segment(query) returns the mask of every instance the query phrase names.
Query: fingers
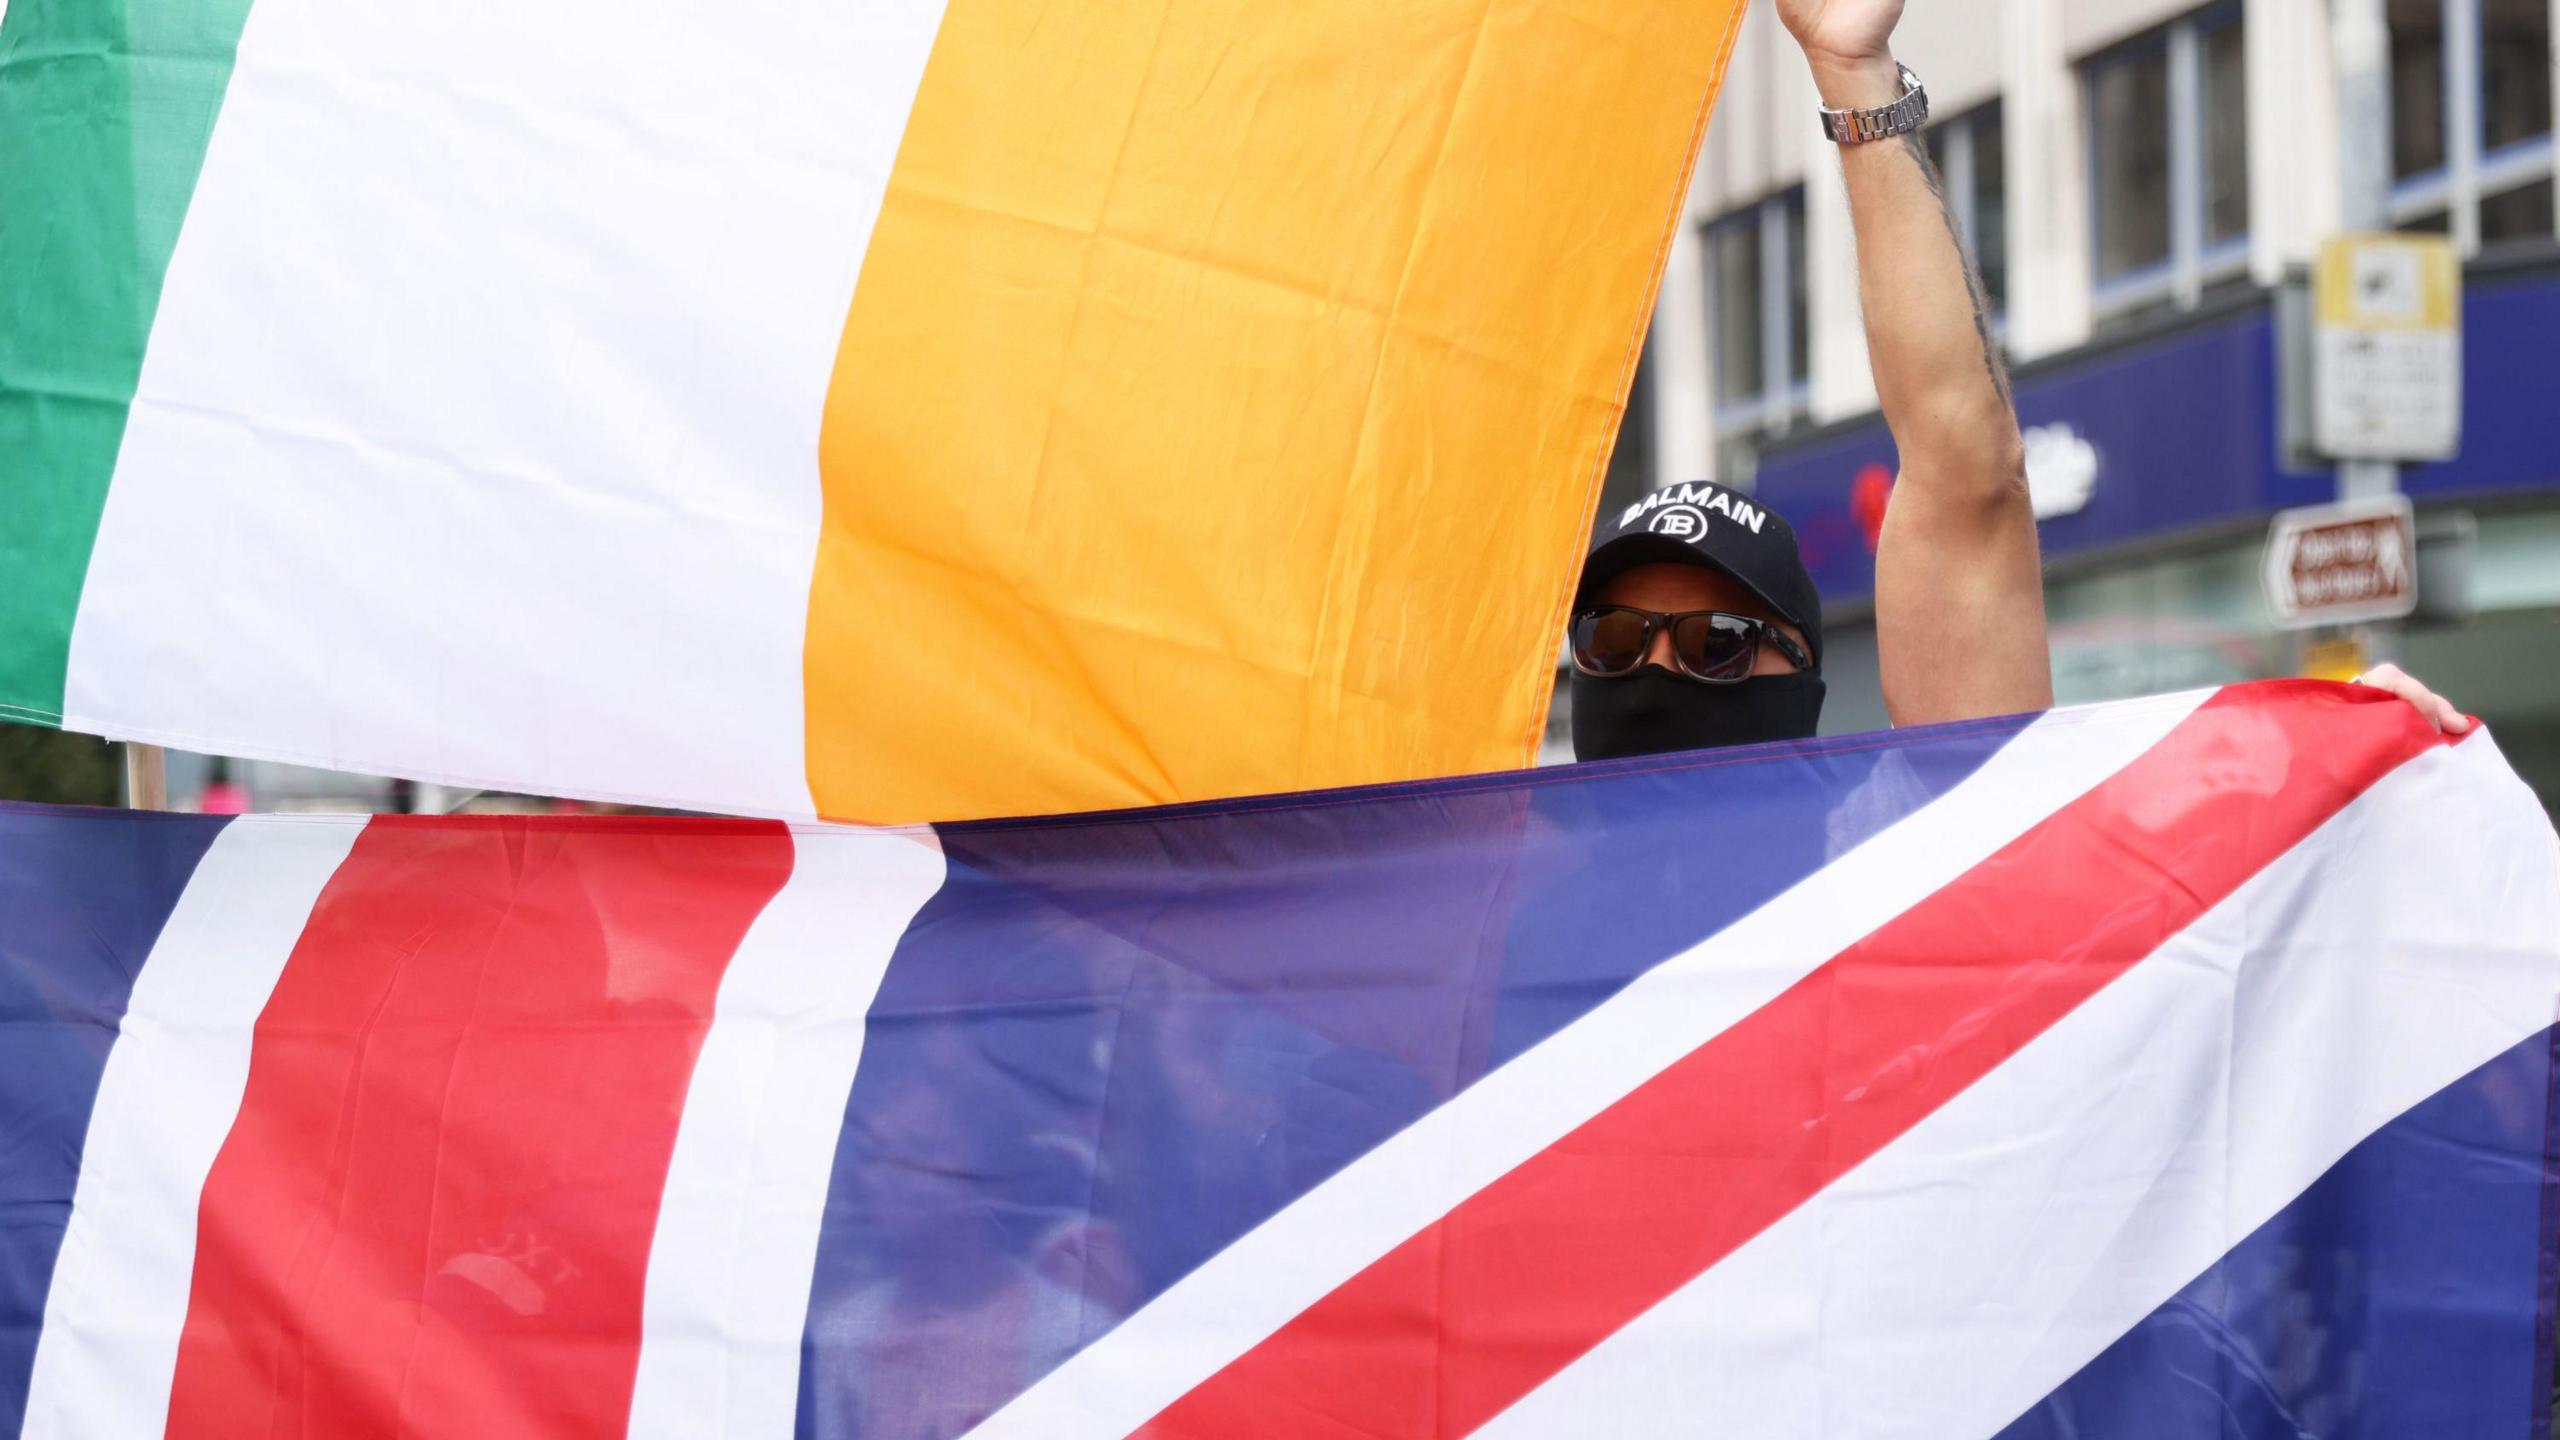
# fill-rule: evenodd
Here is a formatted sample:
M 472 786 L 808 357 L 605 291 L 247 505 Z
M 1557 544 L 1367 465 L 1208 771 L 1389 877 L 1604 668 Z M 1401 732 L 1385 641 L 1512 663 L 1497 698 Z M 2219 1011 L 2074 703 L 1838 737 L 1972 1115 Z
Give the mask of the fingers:
M 2383 690 L 2409 703 L 2439 732 L 2459 735 L 2470 729 L 2471 722 L 2458 708 L 2394 664 L 2386 662 L 2359 676 L 2355 682 Z

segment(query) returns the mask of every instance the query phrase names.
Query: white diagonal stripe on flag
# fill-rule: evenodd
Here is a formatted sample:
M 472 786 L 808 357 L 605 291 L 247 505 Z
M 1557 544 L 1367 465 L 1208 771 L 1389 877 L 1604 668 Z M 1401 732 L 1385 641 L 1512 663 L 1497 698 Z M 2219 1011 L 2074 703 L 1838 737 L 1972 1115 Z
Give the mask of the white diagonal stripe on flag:
M 1850 1439 L 1992 1436 L 2302 1192 L 2353 1145 L 2407 1109 L 2551 1023 L 2560 994 L 2560 859 L 2538 807 L 2482 735 L 2403 765 L 2185 931 L 1872 1158 L 1532 1392 L 1478 1434 L 1676 1434 L 1710 1414 L 1722 1434 Z
M 254 1027 L 321 893 L 367 823 L 354 817 L 251 817 L 231 820 L 204 854 L 137 978 L 92 1110 L 73 1206 L 50 1287 L 31 1376 L 24 1437 L 157 1436 L 165 1429 L 181 1331 L 190 1305 L 200 1190 L 239 1110 L 248 1076 Z
M 793 1430 L 801 1345 L 823 1210 L 870 1006 L 900 938 L 946 874 L 938 838 L 929 830 L 864 830 L 795 826 L 793 874 L 750 928 L 722 978 L 714 1018 L 691 1077 L 651 1247 L 643 1308 L 643 1338 L 627 1433 L 636 1436 L 789 1436 Z
M 2200 691 L 2135 704 L 2055 711 L 2029 725 L 1965 781 L 1734 925 L 1647 973 L 1581 1019 L 1518 1057 L 1335 1175 L 1209 1261 L 1018 1397 L 971 1434 L 1045 1440 L 1049 1437 L 1127 1434 L 1372 1262 L 1910 906 L 1946 885 L 2150 749 L 2216 692 Z

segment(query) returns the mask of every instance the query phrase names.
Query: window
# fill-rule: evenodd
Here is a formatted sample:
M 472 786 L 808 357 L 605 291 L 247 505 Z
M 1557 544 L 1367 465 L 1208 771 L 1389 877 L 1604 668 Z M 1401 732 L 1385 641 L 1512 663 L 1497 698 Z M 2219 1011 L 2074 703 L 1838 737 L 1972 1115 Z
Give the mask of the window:
M 2559 230 L 2555 230 L 2554 181 L 2549 177 L 2481 198 L 2479 206 L 2479 230 L 2483 243 L 2553 237 Z
M 1720 437 L 1739 439 L 1755 431 L 1762 436 L 1784 431 L 1805 409 L 1809 386 L 1809 336 L 1803 191 L 1796 189 L 1734 212 L 1710 224 L 1705 234 L 1710 278 L 1708 299 L 1714 359 L 1714 421 Z
M 2166 46 L 2154 44 L 2091 69 L 2089 83 L 2094 159 L 2092 178 L 2097 210 L 2097 277 L 2102 283 L 2165 268 L 2170 259 L 2170 221 Z
M 1989 304 L 1995 316 L 2006 310 L 2006 204 L 2004 134 L 2001 107 L 1995 102 L 1931 126 L 1925 134 L 1930 155 L 1940 174 L 1950 210 L 1967 245 L 1975 255 Z
M 2484 148 L 2491 152 L 2539 139 L 2547 143 L 2552 123 L 2552 87 L 2551 12 L 2546 0 L 2484 0 L 2481 27 Z
M 1654 487 L 1656 464 L 1657 369 L 1649 336 L 1639 352 L 1617 438 L 1610 455 L 1597 516 L 1606 518 Z
M 2386 13 L 2391 40 L 2391 100 L 2393 120 L 2392 152 L 2395 181 L 2406 181 L 2442 172 L 2447 159 L 2444 73 L 2443 0 L 2390 0 Z
M 1756 210 L 1737 221 L 1711 229 L 1708 242 L 1712 265 L 1711 304 L 1715 351 L 1715 390 L 1718 411 L 1760 399 L 1766 390 L 1763 335 L 1765 328 L 1762 285 L 1764 227 Z
M 2242 12 L 2235 3 L 2211 7 L 2093 57 L 2084 67 L 2092 188 L 2093 268 L 2099 307 L 2112 318 L 2155 310 L 2165 301 L 2191 306 L 2213 282 L 2245 270 L 2249 203 L 2245 43 Z
M 1780 291 L 1785 298 L 1782 308 L 1785 319 L 1785 374 L 1791 395 L 1809 387 L 1810 364 L 1807 241 L 1802 192 L 1798 191 L 1784 212 L 1784 276 Z
M 2393 219 L 2398 229 L 2429 228 L 2452 234 L 2466 251 L 2497 241 L 2553 237 L 2552 38 L 2549 0 L 2388 0 L 2392 78 Z
M 2204 242 L 2210 247 L 2245 238 L 2248 230 L 2248 189 L 2244 30 L 2233 22 L 2201 30 L 2200 41 L 2204 105 L 2203 126 Z

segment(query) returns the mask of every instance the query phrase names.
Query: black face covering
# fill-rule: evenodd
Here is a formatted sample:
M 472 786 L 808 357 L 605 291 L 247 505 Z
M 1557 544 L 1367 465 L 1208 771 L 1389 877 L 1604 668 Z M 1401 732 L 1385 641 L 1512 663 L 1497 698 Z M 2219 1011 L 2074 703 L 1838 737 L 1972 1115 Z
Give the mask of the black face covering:
M 1652 664 L 1625 676 L 1602 678 L 1575 672 L 1570 676 L 1571 726 L 1577 758 L 1596 760 L 1814 736 L 1826 686 L 1819 673 L 1804 672 L 1759 676 L 1728 685 L 1709 685 Z

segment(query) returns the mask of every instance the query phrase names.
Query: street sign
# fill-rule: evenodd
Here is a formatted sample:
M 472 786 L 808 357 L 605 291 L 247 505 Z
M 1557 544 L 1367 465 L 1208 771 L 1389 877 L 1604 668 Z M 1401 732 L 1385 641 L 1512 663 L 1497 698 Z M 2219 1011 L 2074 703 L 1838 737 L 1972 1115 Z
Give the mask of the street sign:
M 2331 458 L 2371 460 L 2444 460 L 2458 451 L 2461 396 L 2459 262 L 2449 237 L 2401 233 L 2333 236 L 2323 242 L 2314 275 L 2313 343 L 2314 447 Z
M 2388 496 L 2280 511 L 2271 526 L 2264 559 L 2264 583 L 2279 626 L 2293 629 L 2391 619 L 2407 615 L 2415 608 L 2417 597 L 2413 515 L 2406 496 Z

